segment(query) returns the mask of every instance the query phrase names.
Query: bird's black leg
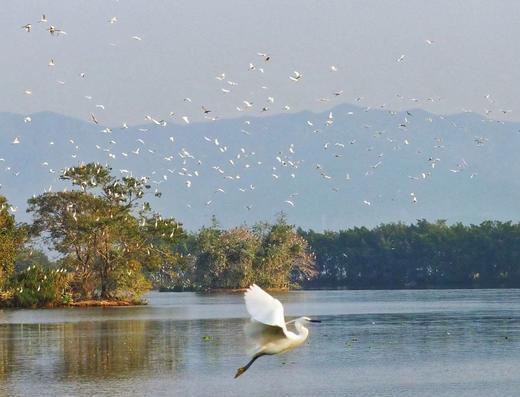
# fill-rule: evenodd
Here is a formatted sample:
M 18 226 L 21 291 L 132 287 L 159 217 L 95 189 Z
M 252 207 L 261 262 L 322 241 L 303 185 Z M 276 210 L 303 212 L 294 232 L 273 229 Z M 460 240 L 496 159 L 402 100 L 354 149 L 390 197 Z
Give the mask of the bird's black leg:
M 237 378 L 245 372 L 255 361 L 255 360 L 264 355 L 266 355 L 266 353 L 260 353 L 253 356 L 253 357 L 245 366 L 238 369 L 236 373 L 235 378 Z

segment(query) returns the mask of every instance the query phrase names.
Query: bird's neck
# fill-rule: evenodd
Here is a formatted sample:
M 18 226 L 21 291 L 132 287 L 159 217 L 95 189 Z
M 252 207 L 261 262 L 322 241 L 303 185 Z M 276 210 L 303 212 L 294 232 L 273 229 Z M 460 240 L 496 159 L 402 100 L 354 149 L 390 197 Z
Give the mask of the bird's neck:
M 304 341 L 307 337 L 309 332 L 308 330 L 301 322 L 297 321 L 295 323 L 295 328 L 297 332 L 297 335 L 303 339 Z

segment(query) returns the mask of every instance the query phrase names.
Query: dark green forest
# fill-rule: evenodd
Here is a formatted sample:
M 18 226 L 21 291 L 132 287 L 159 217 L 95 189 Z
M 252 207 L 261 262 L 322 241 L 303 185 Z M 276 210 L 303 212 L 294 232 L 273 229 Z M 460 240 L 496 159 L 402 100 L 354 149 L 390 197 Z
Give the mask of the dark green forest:
M 357 227 L 337 232 L 327 232 L 321 233 L 299 230 L 299 234 L 308 242 L 315 256 L 317 276 L 303 283 L 303 288 L 393 289 L 418 288 L 520 288 L 520 224 L 509 222 L 486 221 L 478 225 L 448 224 L 443 220 L 432 223 L 425 220 L 420 220 L 411 225 L 399 223 L 384 224 L 374 228 Z

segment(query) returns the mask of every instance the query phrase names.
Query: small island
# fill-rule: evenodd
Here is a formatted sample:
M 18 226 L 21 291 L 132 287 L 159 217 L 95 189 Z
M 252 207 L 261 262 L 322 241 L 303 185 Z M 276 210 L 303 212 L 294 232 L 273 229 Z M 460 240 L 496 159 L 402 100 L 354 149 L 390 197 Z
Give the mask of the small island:
M 83 307 L 96 306 L 124 306 L 146 304 L 141 296 L 151 289 L 163 291 L 240 292 L 255 282 L 270 291 L 278 292 L 296 288 L 317 289 L 403 289 L 426 288 L 520 288 L 520 225 L 509 222 L 486 221 L 478 225 L 447 224 L 444 220 L 431 223 L 421 219 L 411 226 L 400 223 L 382 225 L 371 229 L 363 227 L 335 232 L 304 231 L 288 224 L 282 213 L 274 224 L 264 223 L 223 230 L 214 217 L 211 225 L 193 233 L 186 232 L 175 218 L 166 218 L 153 211 L 146 199 L 150 189 L 147 178 L 114 177 L 109 167 L 94 163 L 67 168 L 60 178 L 72 184 L 72 189 L 59 192 L 47 192 L 29 199 L 28 211 L 33 217 L 32 224 L 17 224 L 6 198 L 0 196 L 0 253 L 2 260 L 0 268 L 0 306 L 42 308 L 61 306 Z M 43 249 L 54 254 L 56 259 L 50 261 Z M 152 195 L 161 196 L 157 189 Z
M 225 231 L 221 230 L 215 219 L 211 227 L 203 228 L 196 236 L 187 234 L 175 219 L 164 217 L 154 211 L 145 199 L 151 187 L 147 179 L 130 177 L 116 178 L 111 173 L 111 168 L 95 163 L 91 163 L 66 169 L 59 178 L 72 184 L 72 189 L 59 192 L 46 192 L 28 199 L 28 211 L 33 217 L 33 224 L 17 224 L 5 197 L 1 198 L 0 220 L 2 229 L 0 251 L 3 260 L 0 272 L 0 305 L 4 307 L 107 306 L 123 306 L 146 303 L 140 297 L 152 288 L 197 290 L 202 291 L 246 288 L 251 282 L 259 282 L 267 288 L 286 289 L 299 285 L 299 281 L 313 277 L 316 273 L 314 259 L 307 243 L 282 217 L 273 225 L 264 223 L 248 228 L 244 226 Z M 42 247 L 58 255 L 52 263 L 42 251 Z M 155 191 L 152 195 L 159 197 L 161 192 Z

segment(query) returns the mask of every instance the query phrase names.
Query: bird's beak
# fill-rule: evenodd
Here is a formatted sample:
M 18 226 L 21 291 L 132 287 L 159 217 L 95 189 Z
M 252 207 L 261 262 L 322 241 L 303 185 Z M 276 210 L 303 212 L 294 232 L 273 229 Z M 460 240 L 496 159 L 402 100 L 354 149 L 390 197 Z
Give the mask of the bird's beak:
M 320 323 L 323 321 L 319 320 L 316 320 L 313 319 L 309 320 L 311 322 L 316 323 Z

